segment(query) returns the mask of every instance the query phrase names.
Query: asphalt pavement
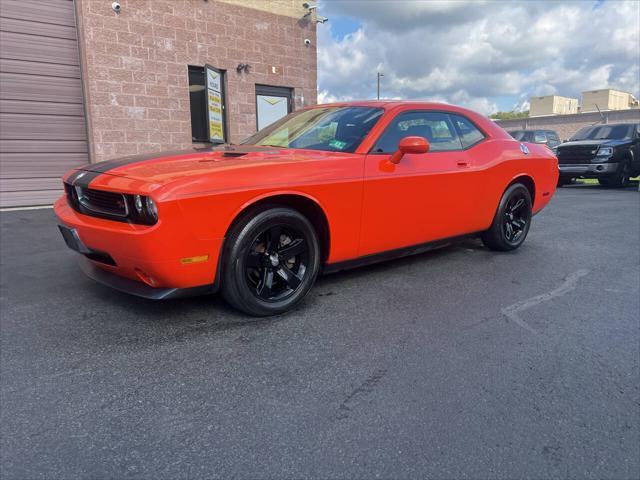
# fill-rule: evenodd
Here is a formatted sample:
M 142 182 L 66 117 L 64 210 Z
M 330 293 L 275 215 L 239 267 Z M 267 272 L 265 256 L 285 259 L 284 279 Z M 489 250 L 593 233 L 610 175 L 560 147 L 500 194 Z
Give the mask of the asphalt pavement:
M 85 278 L 61 239 L 52 210 L 2 212 L 0 252 L 0 477 L 4 479 L 103 478 L 551 478 L 636 479 L 640 477 L 640 197 L 636 185 L 624 191 L 590 186 L 562 187 L 548 208 L 534 218 L 529 237 L 521 249 L 505 255 L 488 251 L 475 240 L 419 256 L 323 277 L 300 307 L 290 313 L 270 319 L 247 318 L 231 309 L 217 296 L 161 302 L 146 301 L 109 290 Z

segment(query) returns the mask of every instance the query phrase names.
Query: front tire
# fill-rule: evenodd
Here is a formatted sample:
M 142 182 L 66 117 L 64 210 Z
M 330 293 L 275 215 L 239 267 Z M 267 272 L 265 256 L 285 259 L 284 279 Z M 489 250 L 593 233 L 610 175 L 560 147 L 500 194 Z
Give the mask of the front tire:
M 250 211 L 241 218 L 231 229 L 225 243 L 222 278 L 222 294 L 226 301 L 236 308 L 248 314 L 256 316 L 266 316 L 278 314 L 288 311 L 304 298 L 316 280 L 320 267 L 320 251 L 317 233 L 309 220 L 297 211 L 289 208 L 273 206 Z
M 618 172 L 611 177 L 601 178 L 598 179 L 600 185 L 615 188 L 623 188 L 628 186 L 630 181 L 629 166 L 628 162 L 625 162 L 619 167 Z
M 481 237 L 484 244 L 488 249 L 499 251 L 510 251 L 519 247 L 524 241 L 528 233 L 530 227 L 532 215 L 532 203 L 529 191 L 522 183 L 515 183 L 508 188 L 504 193 L 501 199 L 492 224 L 490 228 Z

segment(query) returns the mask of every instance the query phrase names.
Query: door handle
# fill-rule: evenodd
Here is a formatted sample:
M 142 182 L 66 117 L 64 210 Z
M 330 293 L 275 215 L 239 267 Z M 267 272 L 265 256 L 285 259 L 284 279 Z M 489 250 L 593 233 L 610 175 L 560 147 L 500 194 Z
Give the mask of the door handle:
M 461 160 L 457 161 L 457 166 L 463 168 L 467 168 L 469 167 L 469 163 L 466 161 Z

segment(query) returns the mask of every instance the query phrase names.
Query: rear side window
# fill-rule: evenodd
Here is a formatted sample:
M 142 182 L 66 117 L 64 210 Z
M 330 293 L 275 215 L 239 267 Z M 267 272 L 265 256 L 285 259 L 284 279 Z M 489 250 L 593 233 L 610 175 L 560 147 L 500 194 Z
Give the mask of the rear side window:
M 456 129 L 449 115 L 445 113 L 424 111 L 413 111 L 399 114 L 391 121 L 372 149 L 372 153 L 391 153 L 395 152 L 401 139 L 408 136 L 418 136 L 426 138 L 430 144 L 430 151 L 449 151 L 462 149 L 462 145 Z
M 468 148 L 483 140 L 485 136 L 471 121 L 464 117 L 459 115 L 450 115 L 455 123 L 463 148 Z
M 547 141 L 547 137 L 545 133 L 541 131 L 536 131 L 534 137 L 534 143 L 546 143 Z

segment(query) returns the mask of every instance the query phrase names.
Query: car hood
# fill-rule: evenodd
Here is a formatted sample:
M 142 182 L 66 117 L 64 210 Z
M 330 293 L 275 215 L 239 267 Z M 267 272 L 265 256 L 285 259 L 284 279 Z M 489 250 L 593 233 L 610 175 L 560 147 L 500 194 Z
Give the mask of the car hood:
M 613 147 L 629 143 L 629 140 L 621 139 L 623 140 L 609 139 L 602 139 L 600 140 L 583 140 L 565 142 L 558 147 L 560 148 L 575 146 L 609 146 Z
M 81 170 L 128 178 L 158 185 L 163 185 L 186 177 L 201 176 L 232 169 L 238 170 L 262 166 L 285 164 L 317 160 L 330 157 L 335 157 L 336 152 L 329 152 L 299 149 L 288 149 L 273 147 L 249 146 L 222 146 L 224 147 L 193 148 L 185 150 L 144 155 L 137 155 L 114 159 L 80 167 Z

